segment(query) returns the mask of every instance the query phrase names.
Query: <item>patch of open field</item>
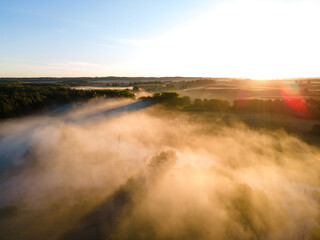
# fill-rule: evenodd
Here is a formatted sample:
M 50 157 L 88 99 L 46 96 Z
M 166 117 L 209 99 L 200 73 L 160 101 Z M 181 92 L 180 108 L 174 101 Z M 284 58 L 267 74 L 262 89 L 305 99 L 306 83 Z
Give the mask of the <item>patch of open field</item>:
M 246 81 L 238 82 L 232 81 L 230 82 L 217 82 L 217 84 L 212 86 L 203 86 L 192 88 L 185 89 L 176 91 L 182 96 L 189 96 L 194 99 L 196 98 L 205 99 L 203 98 L 211 99 L 209 98 L 226 99 L 232 101 L 236 99 L 250 99 L 254 98 L 259 99 L 269 99 L 282 98 L 284 93 L 288 93 L 292 94 L 292 97 L 301 96 L 305 98 L 309 98 L 320 99 L 320 88 L 319 81 L 314 81 L 310 83 L 303 83 L 301 84 L 294 81 Z

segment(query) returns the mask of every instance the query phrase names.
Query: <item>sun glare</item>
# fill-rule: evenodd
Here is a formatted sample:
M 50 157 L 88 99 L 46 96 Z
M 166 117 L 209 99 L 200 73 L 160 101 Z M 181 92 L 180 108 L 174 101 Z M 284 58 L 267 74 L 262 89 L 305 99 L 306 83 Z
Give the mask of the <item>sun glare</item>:
M 286 2 L 272 1 L 230 1 L 219 5 L 203 12 L 195 19 L 190 19 L 190 21 L 160 37 L 137 43 L 138 49 L 134 61 L 136 69 L 156 75 L 214 76 L 221 77 L 235 77 L 250 78 L 259 80 L 280 78 L 301 77 L 312 77 L 320 74 L 317 66 L 319 62 L 320 48 L 318 44 L 320 40 L 320 34 L 317 30 L 317 25 L 320 21 L 319 6 L 309 1 Z

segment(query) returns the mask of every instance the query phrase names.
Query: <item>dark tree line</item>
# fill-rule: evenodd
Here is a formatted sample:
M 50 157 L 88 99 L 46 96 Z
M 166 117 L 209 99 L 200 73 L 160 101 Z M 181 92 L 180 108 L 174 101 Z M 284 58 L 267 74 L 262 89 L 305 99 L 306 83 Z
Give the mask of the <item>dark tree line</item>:
M 155 103 L 161 103 L 166 106 L 171 107 L 177 107 L 181 109 L 190 110 L 218 110 L 216 111 L 226 110 L 230 109 L 230 104 L 229 102 L 225 100 L 215 99 L 205 99 L 203 100 L 199 99 L 195 99 L 193 103 L 188 95 L 186 96 L 180 97 L 178 93 L 174 92 L 164 92 L 162 93 L 157 93 L 153 94 L 153 96 L 146 97 L 142 97 L 141 100 L 150 102 Z
M 65 85 L 59 84 L 36 83 L 32 84 L 20 83 L 14 82 L 16 83 L 0 83 L 0 118 L 14 117 L 23 115 L 55 106 L 61 104 L 85 101 L 94 98 L 102 97 L 107 98 L 134 98 L 134 94 L 127 90 L 79 90 L 73 89 Z
M 214 99 L 196 99 L 192 102 L 189 96 L 180 97 L 178 93 L 174 92 L 165 92 L 161 93 L 155 93 L 153 96 L 140 98 L 143 100 L 155 103 L 161 103 L 166 106 L 173 107 L 177 107 L 181 109 L 189 110 L 202 111 L 230 111 L 238 113 L 253 112 L 277 113 L 284 114 L 298 117 L 313 118 L 320 118 L 320 101 L 312 99 L 285 99 L 287 100 L 279 99 L 246 99 L 234 100 L 232 104 L 228 100 Z
M 251 99 L 235 100 L 231 109 L 240 112 L 260 112 L 277 113 L 295 116 L 297 117 L 314 118 L 320 118 L 320 101 L 311 98 L 309 99 L 298 99 L 292 98 L 294 99 L 285 99 L 287 100 L 281 99 Z

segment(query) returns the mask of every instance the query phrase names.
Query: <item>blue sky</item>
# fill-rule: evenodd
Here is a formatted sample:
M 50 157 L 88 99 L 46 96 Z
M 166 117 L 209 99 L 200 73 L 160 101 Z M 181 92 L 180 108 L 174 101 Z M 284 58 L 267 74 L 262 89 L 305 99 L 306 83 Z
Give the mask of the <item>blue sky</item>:
M 36 65 L 55 63 L 71 63 L 106 64 L 120 61 L 129 55 L 132 47 L 126 40 L 141 39 L 148 38 L 165 31 L 176 24 L 180 24 L 187 18 L 191 17 L 198 8 L 202 8 L 208 1 L 168 0 L 155 1 L 151 0 L 86 0 L 55 0 L 51 1 L 35 0 L 0 0 L 0 28 L 2 33 L 0 49 L 0 56 L 2 64 L 10 65 L 10 71 L 2 70 L 2 75 L 24 75 L 19 69 L 19 65 L 33 65 L 31 69 L 25 75 L 37 75 Z M 43 73 L 39 71 L 40 75 L 51 75 L 50 71 Z
M 306 57 L 313 60 L 318 51 L 316 43 L 318 36 L 315 27 L 320 24 L 319 17 L 311 17 L 320 9 L 318 1 L 256 1 L 252 0 L 236 1 L 184 0 L 77 0 L 46 0 L 0 0 L 0 76 L 105 76 L 109 75 L 148 76 L 182 75 L 248 77 L 263 75 L 285 77 L 317 75 L 317 70 L 310 67 L 304 71 L 285 74 L 279 68 L 277 63 L 270 71 L 271 55 L 265 49 L 276 49 L 282 61 L 291 61 L 288 55 L 290 49 L 295 48 L 299 57 Z M 290 39 L 297 34 L 309 35 L 314 39 L 310 44 L 301 38 L 289 49 L 281 39 Z M 261 52 L 261 66 L 258 66 L 260 72 L 252 72 L 248 66 L 254 67 L 257 50 Z M 281 35 L 280 41 L 271 46 L 266 40 L 271 34 L 273 40 L 277 35 Z M 276 21 L 269 21 L 268 16 L 259 13 L 267 9 L 269 15 L 276 15 Z M 314 48 L 308 49 L 309 55 L 298 50 L 310 45 Z M 284 67 L 286 71 L 303 62 L 296 62 Z M 268 32 L 262 39 L 256 38 L 255 31 L 263 35 Z M 297 13 L 305 19 L 301 23 L 297 19 Z M 256 42 L 248 44 L 253 37 Z M 269 57 L 268 63 L 262 58 Z M 248 56 L 243 60 L 238 56 Z M 289 32 L 285 37 L 282 32 Z M 283 30 L 276 28 L 279 24 Z M 253 26 L 254 21 L 259 25 Z M 239 37 L 246 40 L 237 40 Z M 245 53 L 240 49 L 246 49 Z

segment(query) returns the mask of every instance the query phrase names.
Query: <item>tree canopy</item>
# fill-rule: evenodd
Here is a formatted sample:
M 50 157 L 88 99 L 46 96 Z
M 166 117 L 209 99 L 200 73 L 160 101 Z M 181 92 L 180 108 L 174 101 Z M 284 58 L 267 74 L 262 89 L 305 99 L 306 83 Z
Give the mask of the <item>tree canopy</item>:
M 112 90 L 108 89 L 98 90 L 77 90 L 61 84 L 35 83 L 23 83 L 15 82 L 13 83 L 0 83 L 0 118 L 14 117 L 37 111 L 43 109 L 52 107 L 56 105 L 61 104 L 85 101 L 91 99 L 100 97 L 105 98 L 134 98 L 134 94 L 127 90 Z

